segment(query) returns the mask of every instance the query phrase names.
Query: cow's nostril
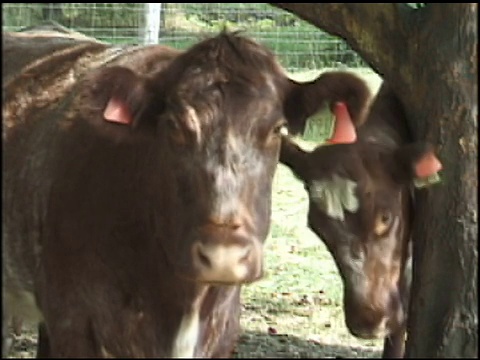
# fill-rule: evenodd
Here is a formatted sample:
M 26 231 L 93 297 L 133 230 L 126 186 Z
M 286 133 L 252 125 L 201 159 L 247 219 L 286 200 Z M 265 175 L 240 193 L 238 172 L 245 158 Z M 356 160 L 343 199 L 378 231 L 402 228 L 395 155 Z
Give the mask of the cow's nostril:
M 253 247 L 251 246 L 249 246 L 244 249 L 244 253 L 240 256 L 239 261 L 239 263 L 247 262 L 250 258 L 250 256 L 252 253 Z
M 238 222 L 230 224 L 231 229 L 234 230 L 238 230 L 241 226 L 242 225 Z
M 198 246 L 196 250 L 198 258 L 198 259 L 202 265 L 207 267 L 210 268 L 212 267 L 212 264 L 208 256 L 202 250 L 200 246 Z

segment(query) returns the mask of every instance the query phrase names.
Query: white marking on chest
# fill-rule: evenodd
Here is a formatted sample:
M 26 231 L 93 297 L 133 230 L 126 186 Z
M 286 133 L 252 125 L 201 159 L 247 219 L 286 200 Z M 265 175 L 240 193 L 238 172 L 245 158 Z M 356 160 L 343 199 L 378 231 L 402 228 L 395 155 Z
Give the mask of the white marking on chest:
M 310 187 L 310 195 L 315 204 L 326 213 L 329 217 L 343 221 L 344 219 L 344 209 L 350 212 L 356 212 L 359 207 L 359 202 L 355 192 L 357 185 L 357 183 L 351 180 L 334 175 L 332 179 L 322 180 L 314 180 Z
M 195 347 L 197 342 L 199 331 L 199 309 L 195 309 L 190 313 L 185 314 L 182 319 L 176 336 L 174 340 L 172 352 L 172 358 L 193 358 L 194 354 Z
M 177 333 L 173 341 L 172 352 L 171 358 L 193 358 L 198 338 L 200 327 L 200 311 L 204 298 L 208 291 L 208 286 L 198 289 L 197 296 L 189 310 L 183 314 Z

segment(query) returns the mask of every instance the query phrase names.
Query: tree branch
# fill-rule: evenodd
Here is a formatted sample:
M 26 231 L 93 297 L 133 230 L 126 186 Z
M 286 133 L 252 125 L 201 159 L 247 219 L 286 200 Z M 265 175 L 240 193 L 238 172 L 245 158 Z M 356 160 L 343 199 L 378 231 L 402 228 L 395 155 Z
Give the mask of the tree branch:
M 371 4 L 323 3 L 310 4 L 306 3 L 270 3 L 270 5 L 283 9 L 293 14 L 319 28 L 333 35 L 343 39 L 376 71 L 381 75 L 396 73 L 392 71 L 398 62 L 398 57 L 408 52 L 406 51 L 408 29 L 405 25 L 405 13 L 414 11 L 404 4 L 392 3 Z M 388 46 L 393 42 L 396 46 Z M 401 79 L 389 79 L 391 81 Z

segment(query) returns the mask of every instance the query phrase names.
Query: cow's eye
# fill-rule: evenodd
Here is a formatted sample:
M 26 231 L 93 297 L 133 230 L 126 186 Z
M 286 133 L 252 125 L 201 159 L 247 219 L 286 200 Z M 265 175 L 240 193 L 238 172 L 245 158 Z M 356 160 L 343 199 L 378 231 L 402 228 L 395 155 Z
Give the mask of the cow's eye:
M 272 133 L 276 135 L 288 135 L 288 130 L 287 125 L 285 121 L 281 121 L 275 125 L 273 129 Z
M 374 231 L 377 236 L 381 236 L 385 234 L 390 228 L 393 221 L 393 216 L 391 212 L 387 210 L 385 210 L 378 213 L 375 220 Z
M 262 136 L 264 146 L 269 146 L 280 143 L 281 137 L 284 134 L 288 134 L 288 131 L 286 126 L 286 122 L 284 120 L 282 120 L 278 122 L 269 130 L 269 132 L 263 134 L 267 134 Z
M 275 143 L 279 141 L 282 135 L 286 135 L 288 134 L 288 130 L 286 126 L 286 122 L 283 120 L 281 120 L 272 128 L 270 133 L 268 137 L 267 138 L 267 144 L 271 144 Z
M 392 217 L 391 213 L 389 212 L 384 212 L 386 213 L 382 213 L 380 217 L 381 222 L 385 224 L 390 224 Z

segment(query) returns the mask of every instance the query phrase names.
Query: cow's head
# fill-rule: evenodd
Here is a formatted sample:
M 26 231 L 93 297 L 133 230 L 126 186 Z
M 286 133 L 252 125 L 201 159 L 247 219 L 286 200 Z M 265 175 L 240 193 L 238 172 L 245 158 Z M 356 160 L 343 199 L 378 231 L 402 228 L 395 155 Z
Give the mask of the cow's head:
M 343 105 L 337 104 L 337 131 L 328 145 L 319 146 L 310 153 L 304 150 L 287 137 L 283 139 L 280 159 L 302 181 L 309 196 L 308 225 L 324 242 L 337 264 L 344 286 L 344 304 L 346 323 L 352 334 L 362 338 L 382 338 L 394 332 L 405 322 L 405 294 L 408 278 L 409 265 L 410 249 L 409 243 L 411 215 L 411 186 L 415 178 L 426 178 L 440 170 L 441 165 L 427 144 L 417 143 L 396 147 L 380 142 L 357 139 L 355 129 L 348 116 L 348 112 Z M 367 122 L 377 115 L 370 113 Z
M 364 92 L 364 85 L 359 79 L 340 73 L 321 76 L 316 81 L 304 84 L 294 82 L 286 76 L 271 52 L 258 44 L 237 34 L 222 33 L 218 36 L 201 42 L 172 59 L 162 70 L 147 74 L 138 74 L 134 70 L 119 66 L 106 67 L 91 75 L 83 86 L 87 91 L 79 98 L 85 103 L 91 104 L 90 112 L 83 115 L 97 131 L 119 145 L 131 146 L 131 152 L 138 155 L 148 176 L 143 182 L 151 195 L 146 204 L 151 202 L 156 211 L 155 223 L 166 258 L 178 275 L 188 279 L 217 283 L 238 283 L 254 281 L 262 276 L 263 266 L 262 245 L 268 233 L 270 224 L 272 179 L 278 160 L 282 130 L 288 121 L 293 126 L 300 125 L 327 100 L 344 100 L 354 109 L 361 109 L 365 96 L 355 96 L 356 85 Z

